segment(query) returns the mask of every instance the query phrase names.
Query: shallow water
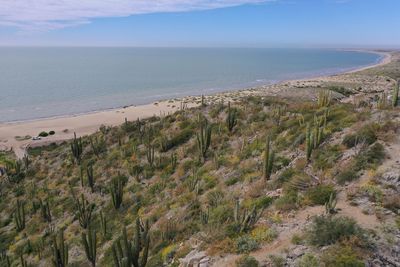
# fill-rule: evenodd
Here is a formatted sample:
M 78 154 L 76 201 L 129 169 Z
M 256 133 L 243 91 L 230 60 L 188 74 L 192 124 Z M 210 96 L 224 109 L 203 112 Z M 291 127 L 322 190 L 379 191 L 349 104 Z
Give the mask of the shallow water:
M 273 83 L 281 80 L 303 78 L 324 74 L 332 74 L 376 63 L 382 57 L 376 54 L 363 52 L 307 49 L 205 48 L 0 48 L 0 122 L 33 119 L 81 113 L 130 105 L 143 104 L 158 100 L 188 95 L 197 95 Z

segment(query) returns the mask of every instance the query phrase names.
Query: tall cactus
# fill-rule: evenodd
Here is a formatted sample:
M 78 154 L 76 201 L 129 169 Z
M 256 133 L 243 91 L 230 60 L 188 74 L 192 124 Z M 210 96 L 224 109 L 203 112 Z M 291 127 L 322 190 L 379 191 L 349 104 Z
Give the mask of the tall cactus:
M 263 169 L 263 173 L 264 179 L 268 180 L 270 178 L 272 171 L 274 160 L 274 152 L 271 148 L 271 139 L 268 135 L 265 147 L 264 156 Z
M 318 107 L 320 108 L 324 107 L 328 107 L 330 104 L 332 100 L 332 92 L 329 90 L 320 90 L 318 96 Z
M 311 127 L 309 123 L 306 128 L 306 158 L 308 162 L 310 160 L 313 148 L 313 142 L 312 140 Z
M 86 255 L 88 260 L 91 264 L 94 267 L 96 266 L 96 260 L 97 244 L 96 231 L 91 229 L 91 227 L 89 227 L 87 233 L 82 233 L 81 240 L 83 247 L 84 245 L 85 253 Z
M 175 169 L 178 163 L 178 161 L 176 153 L 172 153 L 170 157 L 170 164 L 173 170 Z
M 236 125 L 237 125 L 237 110 L 235 109 L 231 109 L 231 106 L 229 101 L 228 103 L 228 107 L 226 120 L 226 124 L 229 132 L 231 133 Z
M 377 104 L 377 108 L 380 109 L 386 109 L 388 106 L 388 101 L 387 97 L 388 99 L 386 92 L 383 92 L 379 97 Z
M 106 152 L 106 144 L 105 140 L 103 136 L 102 136 L 98 138 L 97 136 L 93 138 L 91 136 L 90 140 L 90 144 L 93 152 L 97 158 L 100 158 L 101 152 L 102 154 L 105 150 Z
M 101 232 L 104 238 L 108 237 L 107 236 L 107 220 L 102 211 L 100 211 L 100 220 Z
M 24 258 L 22 253 L 20 256 L 20 263 L 21 267 L 28 267 L 29 266 L 26 260 Z
M 52 261 L 54 267 L 66 267 L 68 264 L 68 246 L 69 245 L 65 244 L 63 231 L 60 231 L 58 237 L 58 241 L 56 236 L 54 234 L 53 239 L 53 257 Z
M 318 147 L 321 143 L 323 135 L 323 128 L 316 125 L 314 128 L 312 140 L 313 142 L 313 149 L 319 148 Z
M 146 146 L 146 154 L 147 160 L 150 166 L 152 167 L 154 165 L 155 155 L 155 151 L 154 144 L 153 146 L 150 142 L 150 140 Z
M 333 214 L 337 212 L 336 210 L 336 206 L 337 202 L 336 197 L 334 193 L 331 193 L 330 197 L 329 198 L 328 202 L 325 203 L 325 210 L 327 215 L 329 215 Z
M 87 229 L 91 222 L 92 218 L 92 214 L 94 210 L 95 206 L 92 202 L 91 205 L 85 198 L 83 194 L 81 194 L 81 200 L 77 199 L 75 200 L 76 204 L 77 212 L 77 216 L 80 224 L 82 228 Z
M 25 205 L 22 201 L 18 200 L 17 199 L 17 204 L 16 209 L 14 213 L 14 219 L 16 227 L 16 229 L 18 232 L 22 231 L 25 227 Z
M 206 118 L 202 118 L 199 113 L 199 115 L 198 119 L 200 126 L 200 128 L 198 133 L 197 134 L 197 141 L 199 153 L 199 158 L 203 161 L 205 161 L 206 155 L 208 150 L 211 143 L 211 135 L 212 131 L 211 127 L 208 123 L 207 119 Z
M 127 236 L 127 232 L 125 226 L 123 229 L 122 240 L 118 240 L 113 244 L 112 248 L 112 252 L 114 260 L 114 267 L 145 267 L 147 263 L 149 247 L 150 242 L 149 233 L 149 224 L 147 220 L 144 226 L 142 226 L 138 217 L 137 217 L 135 228 L 135 235 L 133 239 L 129 240 Z
M 95 185 L 94 177 L 93 168 L 93 164 L 88 164 L 86 171 L 87 171 L 88 183 L 88 184 L 90 187 L 92 192 L 94 192 L 94 183 Z
M 30 165 L 31 161 L 29 158 L 28 154 L 24 154 L 23 159 L 22 158 L 24 165 L 25 169 L 28 169 Z
M 9 267 L 11 267 L 11 261 L 9 256 L 8 256 L 6 251 L 4 250 L 3 249 L 0 253 L 0 266 Z
M 51 223 L 52 218 L 50 210 L 50 206 L 48 200 L 45 201 L 39 200 L 40 213 L 42 218 L 47 222 Z
M 235 200 L 234 218 L 235 222 L 238 226 L 238 231 L 241 233 L 245 232 L 253 227 L 258 221 L 261 217 L 262 214 L 264 210 L 264 208 L 258 208 L 255 206 L 253 206 L 249 213 L 248 209 L 244 209 L 242 212 L 240 208 L 240 203 L 238 199 Z
M 396 83 L 396 84 L 393 90 L 392 102 L 392 106 L 395 107 L 398 105 L 398 100 L 399 90 L 400 88 L 399 79 Z
M 81 161 L 82 154 L 83 150 L 83 147 L 81 137 L 77 138 L 76 135 L 75 131 L 74 134 L 74 138 L 70 146 L 71 146 L 71 150 L 73 157 L 74 157 L 77 164 L 80 165 Z
M 118 176 L 111 180 L 110 191 L 112 198 L 112 202 L 115 209 L 119 209 L 122 203 L 123 198 L 123 194 L 124 182 L 120 176 Z

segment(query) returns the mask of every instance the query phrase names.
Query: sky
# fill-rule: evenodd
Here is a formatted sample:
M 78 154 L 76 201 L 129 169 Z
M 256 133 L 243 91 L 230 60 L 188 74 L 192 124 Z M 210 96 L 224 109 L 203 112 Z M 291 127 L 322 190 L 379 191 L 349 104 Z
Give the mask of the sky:
M 5 46 L 127 46 L 150 47 L 319 47 L 342 48 L 400 48 L 400 0 L 394 0 L 29 0 L 0 0 L 0 45 Z

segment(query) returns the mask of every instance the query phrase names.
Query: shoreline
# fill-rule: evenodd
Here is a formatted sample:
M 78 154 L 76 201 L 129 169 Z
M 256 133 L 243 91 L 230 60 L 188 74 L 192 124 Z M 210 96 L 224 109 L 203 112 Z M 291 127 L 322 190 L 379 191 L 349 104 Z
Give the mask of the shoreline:
M 65 118 L 81 116 L 105 112 L 109 111 L 109 112 L 126 109 L 127 108 L 144 106 L 156 103 L 173 100 L 179 100 L 190 98 L 200 97 L 202 95 L 207 96 L 232 93 L 241 91 L 245 91 L 268 86 L 278 85 L 283 83 L 328 77 L 361 71 L 367 69 L 375 67 L 389 63 L 391 59 L 390 51 L 386 52 L 380 51 L 356 49 L 332 49 L 332 50 L 352 52 L 369 53 L 379 55 L 381 56 L 377 61 L 369 64 L 356 67 L 338 69 L 316 73 L 311 73 L 307 76 L 303 78 L 296 78 L 296 77 L 274 80 L 263 83 L 255 84 L 257 82 L 251 82 L 246 84 L 224 88 L 211 89 L 202 94 L 183 94 L 154 100 L 146 101 L 143 103 L 133 104 L 95 109 L 76 113 L 65 114 L 49 116 L 44 116 L 36 118 L 28 119 L 6 121 L 0 122 L 0 127 L 4 125 L 8 125 L 28 123 L 32 122 Z M 254 83 L 254 86 L 249 84 Z M 1 138 L 0 143 L 1 145 Z
M 116 126 L 122 124 L 126 118 L 130 121 L 147 118 L 156 115 L 164 115 L 175 112 L 179 110 L 182 102 L 186 104 L 187 108 L 197 107 L 201 96 L 189 96 L 162 100 L 142 105 L 133 105 L 80 114 L 68 115 L 46 118 L 40 118 L 32 120 L 0 123 L 0 151 L 12 150 L 18 158 L 22 158 L 25 153 L 26 148 L 30 147 L 41 146 L 56 142 L 62 142 L 73 138 L 74 131 L 79 136 L 91 134 L 97 131 L 101 125 L 112 126 Z M 387 64 L 391 62 L 392 58 L 390 52 L 367 51 L 363 51 L 382 55 L 379 61 L 373 64 L 338 73 L 300 79 L 293 79 L 278 81 L 272 84 L 250 88 L 245 88 L 234 90 L 218 92 L 212 94 L 206 95 L 206 98 L 216 99 L 222 99 L 231 97 L 236 93 L 244 93 L 252 91 L 263 90 L 269 87 L 282 85 L 288 82 L 304 81 L 306 80 L 331 77 L 353 73 Z M 34 141 L 30 138 L 25 140 L 16 141 L 16 136 L 36 136 L 42 131 L 52 131 L 56 131 L 55 135 L 44 138 L 41 140 Z

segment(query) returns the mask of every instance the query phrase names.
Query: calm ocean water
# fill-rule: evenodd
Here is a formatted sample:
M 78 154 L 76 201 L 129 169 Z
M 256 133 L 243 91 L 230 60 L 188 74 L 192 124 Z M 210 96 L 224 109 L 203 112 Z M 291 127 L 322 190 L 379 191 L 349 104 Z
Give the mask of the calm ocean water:
M 380 58 L 378 54 L 356 52 L 321 50 L 268 49 L 182 48 L 0 48 L 0 122 L 35 119 L 40 118 L 81 113 L 110 108 L 148 103 L 157 100 L 188 95 L 198 95 L 272 83 L 287 79 L 304 78 L 324 74 L 332 74 L 377 62 Z

